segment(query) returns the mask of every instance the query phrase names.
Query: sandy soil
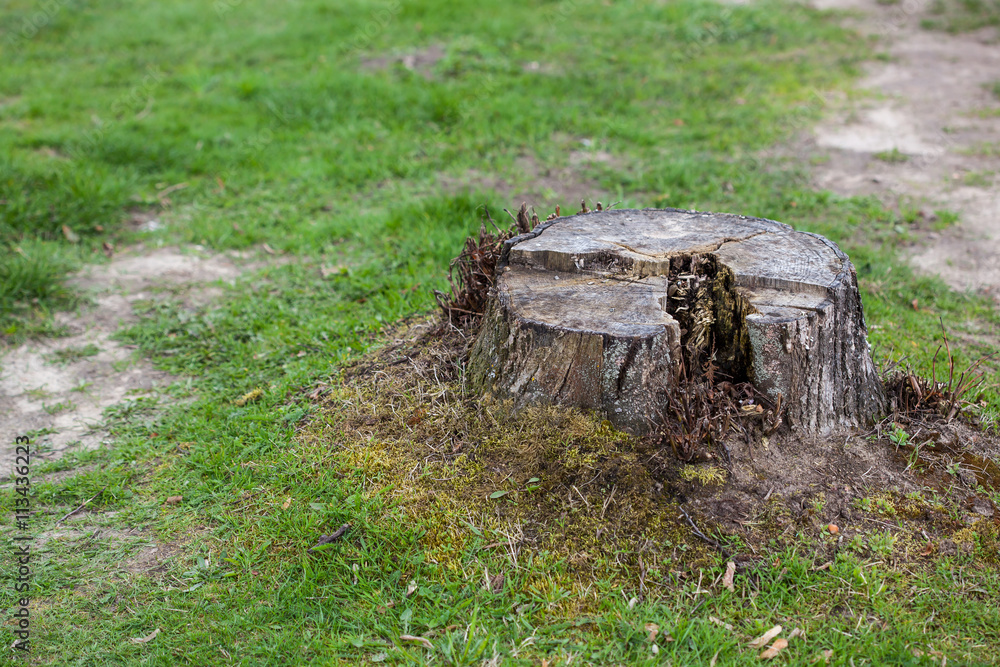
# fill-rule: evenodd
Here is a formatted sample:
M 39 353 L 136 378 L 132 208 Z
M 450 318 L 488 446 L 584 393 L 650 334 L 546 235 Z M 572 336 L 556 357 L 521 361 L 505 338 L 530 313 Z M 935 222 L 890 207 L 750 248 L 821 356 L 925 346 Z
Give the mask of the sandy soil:
M 68 329 L 69 336 L 29 342 L 0 354 L 0 412 L 4 417 L 2 426 L 4 447 L 12 447 L 15 435 L 38 433 L 31 441 L 38 460 L 53 460 L 73 448 L 91 449 L 100 446 L 104 434 L 101 427 L 103 410 L 128 398 L 152 395 L 175 379 L 153 368 L 148 360 L 138 357 L 130 347 L 110 339 L 120 326 L 137 321 L 132 306 L 139 301 L 169 296 L 193 304 L 204 303 L 220 295 L 219 281 L 233 281 L 250 263 L 240 255 L 211 255 L 197 248 L 146 248 L 139 246 L 117 255 L 109 264 L 90 265 L 69 281 L 89 297 L 92 304 L 75 312 L 57 314 L 57 321 Z
M 874 0 L 812 0 L 819 8 L 851 10 L 856 13 L 846 20 L 849 26 L 879 38 L 879 49 L 888 57 L 869 63 L 859 88 L 868 93 L 860 102 L 833 104 L 829 115 L 796 150 L 813 161 L 815 186 L 845 195 L 875 195 L 892 204 L 907 203 L 929 211 L 945 209 L 960 214 L 960 224 L 940 232 L 931 232 L 908 253 L 915 267 L 925 272 L 939 274 L 954 288 L 987 292 L 1000 301 L 1000 100 L 988 88 L 1000 79 L 1000 36 L 995 28 L 956 35 L 922 29 L 919 22 L 927 15 L 930 0 L 908 0 L 896 5 L 880 5 Z

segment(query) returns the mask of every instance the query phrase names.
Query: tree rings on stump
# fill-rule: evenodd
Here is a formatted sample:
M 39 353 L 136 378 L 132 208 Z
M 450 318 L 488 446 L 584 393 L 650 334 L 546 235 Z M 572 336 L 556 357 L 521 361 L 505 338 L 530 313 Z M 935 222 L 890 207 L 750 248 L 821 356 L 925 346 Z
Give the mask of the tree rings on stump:
M 496 284 L 468 363 L 471 386 L 513 400 L 516 405 L 555 403 L 600 411 L 617 427 L 639 434 L 653 429 L 664 391 L 685 375 L 708 368 L 733 381 L 749 381 L 782 410 L 786 424 L 805 433 L 824 433 L 840 427 L 863 425 L 884 406 L 884 394 L 870 352 L 855 271 L 845 254 L 830 240 L 766 219 L 669 209 L 599 211 L 553 220 L 506 242 L 498 265 Z

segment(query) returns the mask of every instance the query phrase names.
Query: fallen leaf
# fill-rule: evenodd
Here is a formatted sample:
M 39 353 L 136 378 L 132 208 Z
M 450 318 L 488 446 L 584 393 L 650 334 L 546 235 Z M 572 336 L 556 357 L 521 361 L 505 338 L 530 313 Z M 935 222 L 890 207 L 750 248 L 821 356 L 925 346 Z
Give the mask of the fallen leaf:
M 406 422 L 408 426 L 413 426 L 421 422 L 425 416 L 427 412 L 425 408 L 421 407 L 415 409 L 411 415 Z
M 114 248 L 113 244 L 105 241 L 102 245 L 103 250 L 105 255 L 109 258 L 113 256 L 114 252 Z
M 829 569 L 832 565 L 833 564 L 832 560 L 827 562 L 814 568 L 813 567 L 813 571 L 820 571 Z
M 736 568 L 736 565 L 732 560 L 727 563 L 726 571 L 721 582 L 725 588 L 732 592 L 735 590 L 733 581 Z
M 71 243 L 79 243 L 80 238 L 69 226 L 64 224 L 61 228 L 63 234 L 66 239 Z
M 709 616 L 709 621 L 715 624 L 723 627 L 730 631 L 734 629 L 732 625 L 721 620 L 713 616 Z
M 835 535 L 839 533 L 839 527 L 835 524 L 828 524 L 828 529 L 831 534 Z
M 914 299 L 913 301 L 912 299 L 911 305 L 914 310 L 919 310 L 919 306 L 918 299 Z
M 486 588 L 495 594 L 500 594 L 503 590 L 505 581 L 505 577 L 502 573 L 490 576 L 488 575 L 486 584 Z
M 709 667 L 715 667 L 718 656 L 721 651 L 721 649 L 717 650 L 711 659 L 709 665 Z
M 934 546 L 932 542 L 928 542 L 924 548 L 919 554 L 921 556 L 927 556 L 931 555 L 934 551 Z
M 651 651 L 654 656 L 659 654 L 659 649 L 658 645 L 654 644 L 652 644 L 651 649 Z
M 141 644 L 146 643 L 152 640 L 161 632 L 160 628 L 156 628 L 152 633 L 145 637 L 139 638 L 131 638 L 130 641 L 134 644 Z
M 644 627 L 648 634 L 648 641 L 652 643 L 655 639 L 659 631 L 659 626 L 654 623 L 647 623 Z
M 756 649 L 762 647 L 783 631 L 782 630 L 782 626 L 776 625 L 759 637 L 749 643 L 750 648 Z
M 828 664 L 834 654 L 834 650 L 823 650 L 822 655 L 823 655 L 825 664 Z
M 497 491 L 489 495 L 490 500 L 491 499 L 498 499 L 508 494 L 510 492 L 508 491 Z
M 665 643 L 675 642 L 674 641 L 676 640 L 670 634 L 666 634 L 662 636 L 661 640 Z
M 804 636 L 805 633 L 799 628 L 795 628 L 789 635 L 787 639 L 790 640 L 800 636 Z
M 777 639 L 770 647 L 761 653 L 760 659 L 770 659 L 776 657 L 780 651 L 788 646 L 788 641 L 784 639 Z
M 183 496 L 179 495 L 171 496 L 166 499 L 166 504 L 178 504 L 183 500 Z
M 406 593 L 406 597 L 408 597 L 415 593 L 418 588 L 418 586 L 415 580 L 411 580 L 408 585 Z
M 291 497 L 287 497 L 285 501 L 283 503 L 281 507 L 285 510 L 289 508 L 292 502 L 292 498 Z
M 433 649 L 433 646 L 429 640 L 423 637 L 418 636 L 406 635 L 405 634 L 400 636 L 400 641 L 408 641 L 421 643 L 425 648 L 429 649 Z
M 272 255 L 276 255 L 277 253 L 269 244 L 265 243 L 263 243 L 261 247 L 267 254 Z

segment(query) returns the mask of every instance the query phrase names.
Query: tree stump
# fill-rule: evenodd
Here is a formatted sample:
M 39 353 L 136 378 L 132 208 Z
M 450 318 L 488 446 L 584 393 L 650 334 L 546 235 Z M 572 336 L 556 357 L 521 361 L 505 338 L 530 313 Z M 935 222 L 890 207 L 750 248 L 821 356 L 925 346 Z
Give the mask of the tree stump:
M 497 279 L 468 365 L 471 386 L 513 400 L 516 405 L 553 403 L 597 410 L 618 427 L 640 435 L 654 428 L 664 390 L 686 375 L 706 369 L 735 381 L 749 381 L 782 410 L 786 423 L 801 432 L 818 433 L 864 424 L 884 407 L 884 391 L 872 360 L 854 268 L 843 251 L 827 239 L 766 219 L 668 209 L 594 211 L 553 220 L 505 243 L 497 269 Z

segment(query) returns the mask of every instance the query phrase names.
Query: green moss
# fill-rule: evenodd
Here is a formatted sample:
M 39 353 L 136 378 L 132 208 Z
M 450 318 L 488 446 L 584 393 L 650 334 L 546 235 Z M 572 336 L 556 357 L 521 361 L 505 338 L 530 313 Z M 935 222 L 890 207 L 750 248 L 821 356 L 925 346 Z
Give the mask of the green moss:
M 461 572 L 469 553 L 482 549 L 515 549 L 566 563 L 565 585 L 584 587 L 595 578 L 628 581 L 644 568 L 671 558 L 677 545 L 684 544 L 685 564 L 713 562 L 705 544 L 689 539 L 686 527 L 677 520 L 676 502 L 664 491 L 663 479 L 671 473 L 645 442 L 615 429 L 596 415 L 554 406 L 528 408 L 514 413 L 509 402 L 468 397 L 456 375 L 438 382 L 426 366 L 389 367 L 343 382 L 327 397 L 325 417 L 305 438 L 314 447 L 326 450 L 333 441 L 339 444 L 336 465 L 346 471 L 358 471 L 373 482 L 370 494 L 388 490 L 424 532 L 421 542 L 430 559 L 452 572 Z M 438 363 L 440 342 L 424 342 L 423 363 Z M 718 484 L 726 478 L 721 468 L 703 468 L 703 483 Z

